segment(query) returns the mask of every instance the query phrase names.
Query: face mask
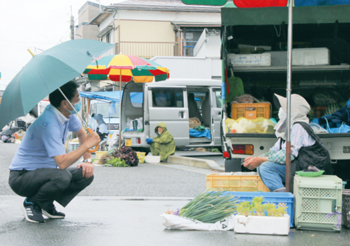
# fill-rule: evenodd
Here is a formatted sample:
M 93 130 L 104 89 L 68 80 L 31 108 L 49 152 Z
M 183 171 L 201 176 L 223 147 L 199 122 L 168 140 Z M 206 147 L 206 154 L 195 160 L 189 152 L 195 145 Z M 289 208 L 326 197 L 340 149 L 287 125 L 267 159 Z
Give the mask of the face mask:
M 74 105 L 74 109 L 76 109 L 69 112 L 72 114 L 76 114 L 77 111 L 78 113 L 81 109 L 81 102 L 80 101 Z
M 279 120 L 282 120 L 286 119 L 286 112 L 282 109 L 284 108 L 280 108 L 278 114 Z

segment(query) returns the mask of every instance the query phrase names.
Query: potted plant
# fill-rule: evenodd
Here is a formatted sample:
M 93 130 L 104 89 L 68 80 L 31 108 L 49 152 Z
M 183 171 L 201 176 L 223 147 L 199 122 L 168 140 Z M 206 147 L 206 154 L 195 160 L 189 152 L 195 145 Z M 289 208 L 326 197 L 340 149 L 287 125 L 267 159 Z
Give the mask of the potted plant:
M 286 211 L 288 207 L 284 204 L 279 203 L 277 207 L 272 203 L 268 203 L 262 204 L 263 200 L 263 197 L 254 197 L 251 205 L 248 201 L 239 203 L 237 205 L 237 210 L 238 214 L 234 216 L 235 224 L 234 229 L 236 233 L 264 234 L 287 235 L 289 234 L 290 226 L 290 218 Z

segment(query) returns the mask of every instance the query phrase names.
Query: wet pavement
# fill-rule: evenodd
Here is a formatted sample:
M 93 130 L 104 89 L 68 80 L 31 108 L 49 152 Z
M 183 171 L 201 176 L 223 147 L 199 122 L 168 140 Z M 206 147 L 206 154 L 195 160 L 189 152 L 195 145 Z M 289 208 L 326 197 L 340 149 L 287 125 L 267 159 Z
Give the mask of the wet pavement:
M 65 208 L 57 205 L 58 210 L 66 213 L 66 218 L 61 220 L 48 219 L 42 224 L 35 224 L 26 222 L 20 208 L 23 198 L 15 195 L 7 185 L 8 172 L 7 170 L 17 146 L 9 144 L 0 144 L 0 245 L 51 245 L 55 246 L 68 245 L 82 246 L 89 245 L 179 245 L 183 246 L 192 245 L 315 245 L 350 245 L 350 230 L 344 229 L 338 232 L 303 231 L 292 229 L 289 236 L 276 236 L 237 234 L 233 232 L 183 231 L 167 230 L 162 224 L 161 214 L 168 210 L 175 210 L 182 207 L 192 198 L 204 190 L 206 185 L 205 176 L 212 171 L 178 165 L 164 165 L 142 164 L 137 167 L 128 168 L 95 167 L 95 179 L 91 186 L 86 189 Z

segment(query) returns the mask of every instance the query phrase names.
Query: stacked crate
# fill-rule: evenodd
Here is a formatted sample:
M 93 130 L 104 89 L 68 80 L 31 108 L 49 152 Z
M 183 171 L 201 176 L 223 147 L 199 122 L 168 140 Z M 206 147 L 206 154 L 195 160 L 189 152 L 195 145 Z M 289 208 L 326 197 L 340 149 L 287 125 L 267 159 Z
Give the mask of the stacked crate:
M 342 196 L 342 180 L 334 175 L 324 175 L 317 177 L 303 177 L 295 175 L 294 181 L 295 211 L 295 227 L 298 229 L 319 230 L 334 231 L 340 231 L 341 229 Z
M 207 189 L 214 189 L 220 191 L 224 190 L 229 191 L 252 192 L 262 191 L 265 192 L 269 192 L 269 190 L 264 184 L 259 175 L 246 175 L 250 173 L 248 172 L 243 175 L 233 175 L 229 173 L 224 173 L 218 174 L 216 173 L 207 175 L 206 178 L 207 185 L 206 186 Z

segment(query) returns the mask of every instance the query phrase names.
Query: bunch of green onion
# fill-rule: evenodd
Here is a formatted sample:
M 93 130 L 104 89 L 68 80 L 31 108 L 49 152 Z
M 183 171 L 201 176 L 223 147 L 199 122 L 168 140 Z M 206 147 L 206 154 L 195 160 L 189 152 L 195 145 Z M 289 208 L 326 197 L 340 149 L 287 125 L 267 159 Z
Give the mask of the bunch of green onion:
M 236 211 L 236 204 L 238 199 L 234 199 L 234 197 L 225 191 L 206 190 L 206 191 L 196 197 L 182 208 L 180 209 L 179 214 L 180 216 L 193 219 L 200 221 L 204 223 L 214 223 L 223 219 L 235 213 Z

